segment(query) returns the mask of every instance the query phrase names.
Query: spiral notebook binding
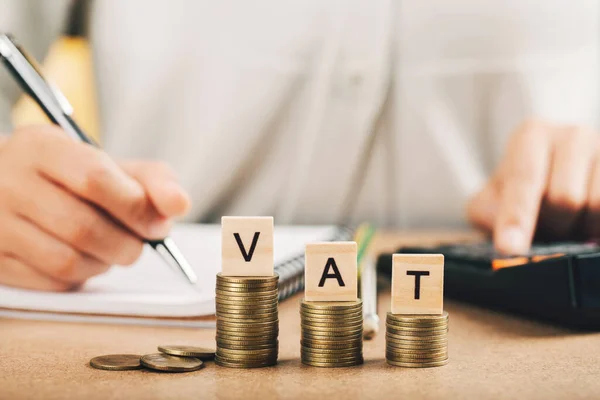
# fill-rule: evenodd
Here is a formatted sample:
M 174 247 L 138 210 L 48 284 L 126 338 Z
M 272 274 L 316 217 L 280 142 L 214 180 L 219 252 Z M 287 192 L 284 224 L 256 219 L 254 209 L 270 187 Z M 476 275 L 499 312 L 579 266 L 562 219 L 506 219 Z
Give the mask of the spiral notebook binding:
M 303 253 L 282 262 L 275 266 L 275 271 L 279 276 L 279 301 L 281 301 L 304 289 L 304 277 L 305 255 Z M 344 226 L 339 228 L 336 233 L 329 241 L 341 241 L 350 240 L 353 236 L 355 230 L 351 227 Z

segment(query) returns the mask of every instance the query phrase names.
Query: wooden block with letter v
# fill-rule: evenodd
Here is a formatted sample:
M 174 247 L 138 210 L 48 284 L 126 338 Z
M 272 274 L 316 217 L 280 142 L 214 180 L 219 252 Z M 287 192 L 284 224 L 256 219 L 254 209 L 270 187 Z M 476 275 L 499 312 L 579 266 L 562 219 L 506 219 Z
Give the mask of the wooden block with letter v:
M 305 263 L 305 301 L 357 301 L 357 242 L 320 242 L 306 244 Z
M 274 226 L 273 217 L 222 217 L 222 275 L 227 276 L 272 276 L 274 267 L 273 244 L 273 238 Z
M 440 254 L 394 254 L 392 272 L 392 301 L 391 310 L 392 314 L 443 314 L 443 288 L 444 256 Z

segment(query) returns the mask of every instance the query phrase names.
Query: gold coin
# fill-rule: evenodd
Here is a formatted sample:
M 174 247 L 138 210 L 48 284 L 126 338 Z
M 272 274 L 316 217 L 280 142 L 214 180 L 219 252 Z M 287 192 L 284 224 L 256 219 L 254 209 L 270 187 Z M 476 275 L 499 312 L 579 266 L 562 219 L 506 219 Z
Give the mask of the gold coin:
M 339 357 L 340 358 L 362 355 L 362 349 L 316 349 L 312 348 L 302 347 L 301 349 L 301 353 L 310 356 Z
M 258 336 L 239 335 L 233 334 L 226 333 L 228 334 L 220 334 L 218 339 L 228 341 L 253 342 L 258 344 L 262 344 L 271 343 L 278 339 L 278 333 L 272 334 L 267 334 Z
M 274 341 L 273 343 L 263 344 L 255 345 L 257 344 L 249 345 L 237 345 L 225 344 L 222 342 L 217 346 L 222 349 L 224 348 L 234 350 L 252 350 L 269 349 L 273 348 L 278 347 L 278 341 Z
M 221 279 L 217 279 L 216 284 L 221 286 L 228 287 L 258 287 L 256 288 L 265 287 L 277 287 L 278 283 L 278 280 L 268 281 L 268 282 L 252 280 L 246 280 L 242 282 L 233 282 Z
M 432 333 L 430 332 L 405 332 L 397 333 L 386 330 L 385 336 L 395 340 L 418 341 L 447 340 L 448 336 L 448 331 L 440 331 Z
M 217 275 L 217 281 L 231 283 L 249 283 L 247 282 L 256 283 L 268 283 L 277 282 L 279 278 L 278 274 L 275 273 L 273 276 L 231 276 L 223 275 L 219 272 Z
M 357 327 L 342 328 L 332 329 L 302 326 L 300 331 L 304 334 L 319 336 L 346 336 L 357 335 L 362 334 L 363 327 L 361 325 Z
M 230 314 L 218 313 L 216 316 L 218 321 L 219 320 L 231 323 L 229 324 L 238 322 L 243 323 L 266 322 L 274 322 L 278 320 L 278 314 Z
M 271 361 L 276 361 L 279 354 L 276 349 L 267 354 L 253 354 L 249 355 L 241 354 L 242 355 L 217 353 L 215 357 L 219 357 L 221 360 L 225 360 L 230 362 L 234 362 L 259 363 Z
M 386 351 L 386 359 L 397 361 L 420 361 L 418 362 L 425 361 L 435 361 L 448 358 L 448 352 L 446 351 L 428 354 L 420 354 L 398 353 L 391 353 Z
M 323 310 L 302 308 L 300 310 L 300 314 L 304 316 L 310 317 L 321 318 L 343 318 L 362 315 L 363 311 L 361 306 L 360 308 L 348 310 L 331 310 L 327 309 Z
M 354 349 L 362 346 L 362 342 L 357 340 L 353 342 L 327 342 L 311 341 L 304 338 L 301 342 L 301 346 L 309 348 L 318 349 Z
M 310 324 L 344 324 L 363 323 L 363 316 L 361 315 L 357 317 L 347 318 L 332 319 L 328 318 L 313 318 L 309 317 L 301 316 L 301 321 Z
M 229 361 L 230 362 L 251 362 L 256 363 L 265 362 L 271 360 L 277 360 L 278 356 L 278 350 L 274 350 L 267 354 L 251 354 L 247 355 L 231 354 L 229 353 L 225 354 L 221 352 L 217 353 L 217 355 L 220 359 Z
M 111 355 L 107 355 L 95 357 L 90 360 L 90 366 L 97 369 L 117 371 L 134 370 L 141 369 L 142 367 L 140 361 L 141 356 L 132 354 L 113 354 Z
M 306 300 L 302 300 L 301 307 L 307 310 L 317 310 L 321 311 L 325 310 L 336 311 L 348 311 L 353 310 L 362 309 L 362 300 L 358 299 L 360 300 L 345 302 L 307 302 Z
M 219 339 L 227 340 L 250 341 L 266 341 L 268 340 L 273 341 L 278 339 L 278 331 L 273 332 L 257 333 L 253 333 L 247 334 L 239 332 L 219 332 L 218 335 Z
M 362 331 L 356 334 L 346 335 L 345 336 L 337 335 L 316 334 L 312 333 L 302 332 L 301 337 L 303 340 L 306 339 L 316 341 L 346 341 L 362 339 Z
M 265 322 L 257 323 L 232 322 L 229 322 L 222 320 L 217 320 L 216 322 L 217 326 L 221 326 L 225 329 L 230 328 L 248 328 L 267 329 L 278 326 L 279 320 Z
M 306 365 L 310 366 L 319 367 L 333 368 L 342 367 L 348 367 L 360 365 L 364 363 L 364 359 L 360 359 L 344 362 L 322 362 L 311 360 L 302 359 L 301 362 Z
M 262 302 L 242 303 L 237 301 L 227 302 L 223 302 L 219 300 L 215 301 L 216 308 L 229 309 L 268 309 L 275 308 L 279 305 L 277 301 Z
M 279 310 L 275 307 L 270 309 L 248 309 L 244 310 L 236 309 L 227 309 L 217 308 L 215 315 L 225 315 L 226 317 L 245 316 L 253 318 L 256 318 L 255 315 L 263 316 L 277 314 Z
M 386 328 L 394 330 L 411 332 L 415 331 L 419 332 L 424 331 L 435 331 L 433 332 L 442 331 L 448 331 L 448 326 L 447 324 L 435 326 L 405 326 L 393 325 L 389 323 L 386 323 Z
M 215 289 L 222 292 L 239 294 L 240 293 L 248 293 L 255 294 L 273 291 L 277 289 L 277 285 L 263 286 L 232 286 L 217 284 Z
M 279 330 L 278 323 L 273 323 L 269 325 L 259 326 L 236 326 L 233 324 L 229 324 L 225 325 L 221 323 L 216 324 L 217 331 L 222 332 L 236 332 L 259 333 L 274 332 Z
M 240 287 L 217 285 L 215 289 L 221 292 L 231 294 L 231 293 L 248 294 L 261 294 L 272 291 L 277 290 L 277 286 L 267 287 Z
M 256 345 L 271 345 L 276 342 L 276 338 L 271 337 L 263 338 L 243 338 L 227 335 L 221 335 L 216 338 L 217 348 L 221 347 L 223 344 L 225 348 L 229 345 L 238 346 L 248 346 L 248 347 Z
M 230 337 L 231 338 L 246 338 L 250 339 L 255 338 L 267 338 L 271 337 L 276 338 L 279 332 L 278 328 L 273 329 L 260 331 L 231 330 L 225 330 L 219 329 L 217 332 L 217 336 L 220 338 Z
M 435 345 L 428 344 L 422 345 L 424 344 L 400 344 L 392 342 L 386 343 L 386 347 L 390 349 L 395 351 L 410 350 L 416 350 L 414 351 L 424 350 L 445 349 L 448 347 L 447 343 L 433 344 Z
M 275 307 L 279 305 L 279 303 L 277 299 L 265 301 L 257 301 L 255 300 L 244 302 L 237 300 L 233 300 L 225 302 L 217 298 L 215 302 L 215 306 L 218 307 L 239 309 L 256 308 Z
M 240 367 L 251 367 L 266 366 L 273 365 L 277 363 L 277 357 L 264 358 L 260 359 L 259 358 L 253 359 L 240 359 L 224 357 L 218 356 L 218 358 L 221 362 L 225 362 L 233 365 L 237 365 Z
M 224 288 L 217 286 L 215 289 L 215 294 L 218 294 L 222 296 L 229 297 L 267 297 L 276 295 L 280 291 L 275 287 L 270 289 L 262 290 L 254 290 L 250 291 L 245 289 L 241 291 L 233 288 Z
M 403 362 L 390 360 L 386 360 L 389 365 L 401 367 L 416 368 L 422 368 L 437 367 L 447 365 L 449 361 L 448 359 L 439 361 L 417 362 Z
M 230 292 L 218 289 L 215 290 L 215 295 L 217 299 L 228 301 L 263 301 L 279 299 L 278 298 L 279 295 L 278 290 L 270 290 L 266 292 L 250 292 L 246 293 L 234 292 Z
M 243 304 L 246 303 L 278 303 L 279 293 L 273 293 L 264 295 L 262 294 L 258 295 L 253 293 L 246 295 L 241 295 L 238 293 L 215 293 L 216 302 L 225 303 Z
M 324 323 L 331 324 L 335 324 L 354 323 L 363 322 L 363 318 L 362 314 L 346 318 L 320 318 L 308 317 L 304 315 L 301 315 L 301 320 L 302 322 L 319 324 Z
M 223 359 L 219 357 L 215 357 L 215 364 L 219 366 L 233 368 L 260 368 L 264 367 L 273 366 L 277 364 L 277 360 L 268 360 L 260 362 L 243 362 L 239 361 L 233 362 L 226 359 Z
M 238 331 L 232 331 L 218 330 L 216 336 L 219 340 L 262 340 L 277 339 L 279 331 L 277 330 L 273 330 L 261 332 L 250 332 L 246 333 Z
M 140 361 L 143 366 L 153 370 L 173 372 L 188 372 L 197 370 L 203 367 L 203 362 L 197 358 L 191 357 L 179 357 L 161 353 L 155 353 L 153 354 L 148 354 L 141 357 Z
M 278 311 L 277 307 L 272 307 L 269 309 L 256 309 L 258 308 L 250 309 L 225 309 L 217 307 L 216 311 L 216 315 L 222 314 L 229 315 L 255 315 L 266 316 L 274 314 Z
M 243 350 L 235 349 L 219 348 L 217 353 L 221 356 L 229 354 L 234 355 L 239 355 L 243 356 L 248 355 L 269 355 L 274 353 L 278 351 L 278 347 L 276 346 L 272 348 L 262 349 L 241 349 Z
M 230 314 L 220 314 L 216 316 L 218 321 L 219 320 L 231 323 L 238 323 L 236 322 L 247 324 L 260 323 L 269 322 L 273 322 L 278 321 L 278 314 L 271 314 L 267 317 L 260 315 L 245 316 L 240 314 L 233 316 Z
M 301 327 L 308 330 L 340 331 L 343 330 L 345 331 L 350 330 L 355 330 L 363 327 L 363 323 L 362 321 L 350 323 L 330 324 L 332 323 L 309 323 L 305 321 L 301 321 Z
M 448 313 L 444 311 L 443 314 L 439 315 L 415 314 L 393 314 L 390 312 L 387 313 L 387 319 L 390 320 L 402 322 L 410 322 L 431 321 L 435 321 L 448 320 Z
M 391 326 L 386 324 L 386 331 L 392 333 L 406 334 L 421 333 L 429 333 L 434 334 L 439 333 L 448 332 L 448 326 L 432 327 L 427 327 L 423 328 L 419 327 L 413 327 L 409 328 L 405 327 L 399 327 Z
M 363 359 L 362 352 L 358 352 L 350 355 L 339 356 L 330 354 L 318 354 L 308 353 L 301 350 L 300 355 L 303 360 L 306 360 L 322 362 L 339 362 L 354 361 L 358 359 Z
M 233 313 L 239 314 L 246 313 L 272 313 L 278 311 L 278 304 L 262 305 L 255 305 L 251 307 L 247 305 L 231 306 L 227 306 L 220 304 L 216 304 L 216 312 Z
M 426 341 L 414 341 L 402 339 L 401 340 L 393 339 L 386 337 L 386 345 L 397 347 L 404 346 L 426 347 L 443 346 L 448 346 L 448 342 L 447 338 L 445 339 Z
M 195 357 L 201 360 L 210 360 L 214 358 L 215 354 L 215 348 L 208 348 L 191 346 L 167 345 L 165 346 L 158 346 L 158 350 L 163 353 L 175 356 L 191 357 Z
M 387 321 L 385 326 L 387 326 L 399 329 L 434 329 L 444 327 L 448 328 L 448 322 L 443 322 L 431 324 L 424 324 L 406 323 Z

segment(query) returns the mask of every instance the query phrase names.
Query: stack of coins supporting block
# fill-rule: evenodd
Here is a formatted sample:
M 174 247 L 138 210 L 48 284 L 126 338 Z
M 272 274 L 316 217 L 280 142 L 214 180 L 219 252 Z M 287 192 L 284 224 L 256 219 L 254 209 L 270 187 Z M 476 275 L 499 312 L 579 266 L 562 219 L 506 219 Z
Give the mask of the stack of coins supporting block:
M 388 364 L 396 366 L 418 368 L 441 366 L 448 363 L 448 313 L 443 311 L 443 268 L 444 262 L 443 255 L 433 254 L 394 254 L 393 259 L 392 282 L 392 311 L 387 315 L 386 328 L 386 359 Z
M 221 366 L 239 368 L 250 368 L 270 366 L 277 364 L 278 350 L 278 277 L 273 274 L 273 217 L 222 217 L 222 272 L 217 275 L 216 296 L 216 312 L 217 322 L 215 363 Z
M 355 242 L 333 242 L 308 244 L 306 248 L 305 289 L 305 298 L 301 304 L 301 360 L 303 364 L 319 367 L 345 367 L 363 364 L 362 343 L 363 325 L 362 302 L 357 299 L 357 247 Z

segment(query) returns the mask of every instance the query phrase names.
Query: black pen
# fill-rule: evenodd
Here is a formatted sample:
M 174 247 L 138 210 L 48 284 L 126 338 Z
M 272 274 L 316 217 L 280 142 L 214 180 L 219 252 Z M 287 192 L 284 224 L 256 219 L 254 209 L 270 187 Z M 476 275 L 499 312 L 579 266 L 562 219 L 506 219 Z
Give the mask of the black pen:
M 11 74 L 26 93 L 33 98 L 52 122 L 62 128 L 67 134 L 73 138 L 98 147 L 97 143 L 83 132 L 71 117 L 72 107 L 62 93 L 45 79 L 37 66 L 37 62 L 25 52 L 9 34 L 0 34 L 0 57 Z M 193 270 L 172 239 L 168 237 L 162 240 L 143 240 L 158 252 L 166 263 L 173 268 L 181 271 L 192 285 L 197 282 L 197 277 Z

